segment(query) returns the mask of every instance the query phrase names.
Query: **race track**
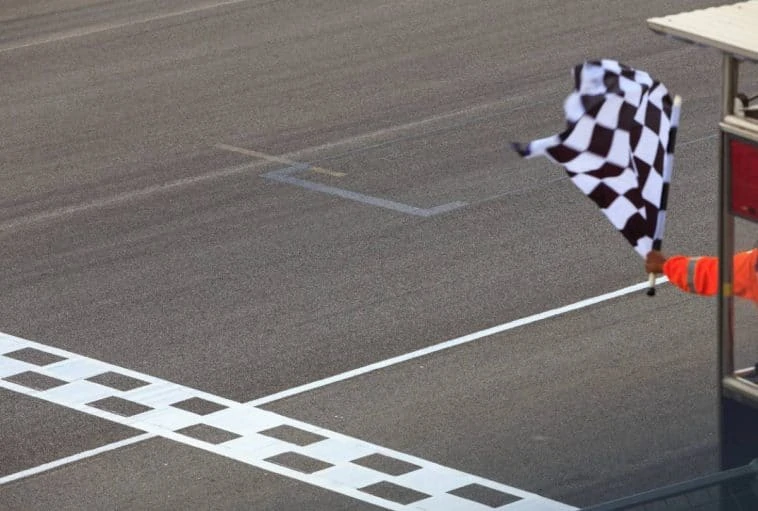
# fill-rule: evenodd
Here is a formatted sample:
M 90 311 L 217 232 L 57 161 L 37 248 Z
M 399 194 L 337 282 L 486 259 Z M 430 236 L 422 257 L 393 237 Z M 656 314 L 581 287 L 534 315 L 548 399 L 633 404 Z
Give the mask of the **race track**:
M 0 510 L 162 509 L 335 510 L 559 510 L 588 505 L 716 470 L 716 303 L 661 284 L 654 299 L 635 286 L 645 280 L 642 261 L 558 167 L 544 160 L 520 160 L 508 143 L 553 134 L 563 127 L 562 102 L 571 87 L 570 69 L 585 59 L 609 57 L 650 72 L 684 99 L 665 245 L 668 251 L 699 254 L 716 250 L 717 128 L 720 89 L 719 54 L 657 36 L 646 28 L 646 18 L 720 3 L 702 0 L 639 1 L 309 0 L 8 0 L 0 5 L 0 179 Z

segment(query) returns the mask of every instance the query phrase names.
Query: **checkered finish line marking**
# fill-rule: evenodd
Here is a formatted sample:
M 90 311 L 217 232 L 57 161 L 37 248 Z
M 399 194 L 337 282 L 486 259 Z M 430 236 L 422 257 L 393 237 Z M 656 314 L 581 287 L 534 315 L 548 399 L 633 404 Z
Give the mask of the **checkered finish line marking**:
M 495 509 L 509 511 L 568 511 L 576 508 L 511 487 L 251 406 L 36 342 L 0 333 L 0 387 L 73 409 L 239 461 L 275 473 L 391 510 L 434 510 L 481 511 Z

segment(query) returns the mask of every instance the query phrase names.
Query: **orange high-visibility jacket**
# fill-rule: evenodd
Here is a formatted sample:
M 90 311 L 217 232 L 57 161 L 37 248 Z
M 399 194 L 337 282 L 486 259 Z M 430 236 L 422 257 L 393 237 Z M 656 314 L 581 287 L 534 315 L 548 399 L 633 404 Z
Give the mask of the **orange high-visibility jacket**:
M 670 257 L 664 264 L 663 271 L 669 281 L 684 291 L 704 295 L 714 295 L 718 293 L 719 273 L 717 257 L 690 257 L 678 255 Z M 733 295 L 749 299 L 758 302 L 758 249 L 736 253 L 733 262 Z

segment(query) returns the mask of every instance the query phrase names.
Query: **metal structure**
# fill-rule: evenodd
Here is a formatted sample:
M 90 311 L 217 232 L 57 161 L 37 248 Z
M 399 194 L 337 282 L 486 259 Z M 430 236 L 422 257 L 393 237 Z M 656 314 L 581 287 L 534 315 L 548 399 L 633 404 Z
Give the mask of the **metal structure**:
M 719 259 L 719 373 L 721 416 L 721 462 L 724 469 L 732 468 L 747 463 L 758 456 L 758 379 L 756 359 L 746 368 L 736 368 L 735 331 L 740 326 L 735 323 L 734 300 L 733 258 L 735 253 L 735 220 L 758 224 L 758 108 L 750 104 L 758 99 L 742 91 L 743 87 L 752 88 L 755 95 L 758 83 L 740 83 L 740 66 L 758 64 L 758 0 L 734 4 L 692 11 L 648 20 L 649 27 L 654 31 L 696 44 L 718 50 L 722 57 L 722 81 L 719 153 Z M 758 344 L 758 335 L 753 335 L 752 344 Z
M 744 251 L 746 237 L 735 236 L 735 226 L 752 230 L 753 248 L 758 235 L 758 72 L 758 0 L 753 0 L 717 7 L 695 10 L 647 20 L 649 28 L 658 33 L 718 51 L 721 55 L 722 90 L 721 95 L 721 118 L 719 124 L 719 234 L 718 360 L 720 461 L 722 472 L 588 508 L 593 511 L 688 510 L 711 511 L 758 510 L 758 320 L 758 308 L 741 309 L 750 319 L 742 322 L 735 315 L 736 300 L 733 273 L 733 262 L 737 244 Z M 740 71 L 751 71 L 753 78 L 743 77 Z M 755 275 L 758 282 L 758 266 Z

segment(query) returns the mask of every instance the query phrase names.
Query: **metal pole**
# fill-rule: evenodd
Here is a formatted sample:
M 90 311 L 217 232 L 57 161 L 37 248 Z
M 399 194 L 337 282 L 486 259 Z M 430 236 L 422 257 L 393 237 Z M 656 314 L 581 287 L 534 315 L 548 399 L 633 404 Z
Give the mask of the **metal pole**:
M 734 418 L 730 399 L 725 395 L 724 378 L 734 374 L 734 356 L 732 320 L 733 316 L 732 287 L 732 256 L 734 240 L 734 223 L 730 213 L 731 193 L 730 158 L 726 135 L 722 129 L 719 139 L 719 270 L 720 286 L 718 300 L 718 365 L 719 369 L 718 390 L 718 427 L 720 442 L 720 465 L 722 469 L 731 468 L 733 455 L 730 436 Z M 737 93 L 738 73 L 738 64 L 735 58 L 727 54 L 722 55 L 722 119 L 734 113 L 734 101 Z M 721 494 L 719 509 L 725 510 L 729 508 L 728 503 L 722 500 L 725 495 Z M 726 414 L 732 414 L 727 419 Z
M 722 132 L 720 137 L 719 152 L 720 169 L 719 190 L 719 276 L 721 284 L 718 303 L 719 315 L 719 323 L 718 327 L 720 348 L 719 353 L 720 381 L 725 376 L 731 376 L 734 372 L 733 327 L 732 323 L 733 311 L 732 263 L 734 240 L 734 221 L 730 211 L 731 201 L 731 193 L 730 156 L 725 134 Z M 722 67 L 723 72 L 722 95 L 722 118 L 734 113 L 734 102 L 737 94 L 738 78 L 738 61 L 731 56 L 724 53 Z

